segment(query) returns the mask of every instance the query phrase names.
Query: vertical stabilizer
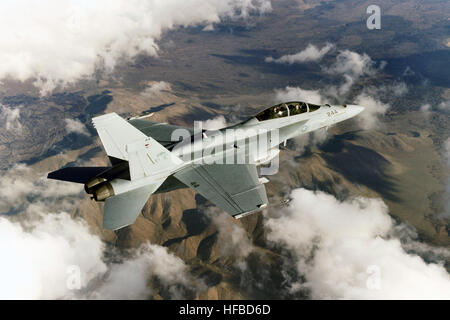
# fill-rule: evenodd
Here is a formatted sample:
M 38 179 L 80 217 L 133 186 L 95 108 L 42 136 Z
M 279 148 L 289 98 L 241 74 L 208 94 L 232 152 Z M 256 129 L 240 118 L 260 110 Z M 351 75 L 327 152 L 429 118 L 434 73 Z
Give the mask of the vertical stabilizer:
M 108 114 L 93 118 L 94 125 L 97 130 L 106 152 L 111 157 L 125 160 L 129 162 L 130 178 L 134 180 L 146 177 L 152 175 L 165 172 L 169 175 L 172 170 L 180 166 L 184 162 L 173 154 L 153 138 L 149 137 L 122 118 L 115 113 Z
M 101 140 L 107 155 L 117 158 L 117 159 L 128 160 L 128 156 L 126 150 L 126 145 L 140 139 L 145 139 L 146 135 L 115 113 L 110 113 L 101 116 L 95 117 L 92 120 Z

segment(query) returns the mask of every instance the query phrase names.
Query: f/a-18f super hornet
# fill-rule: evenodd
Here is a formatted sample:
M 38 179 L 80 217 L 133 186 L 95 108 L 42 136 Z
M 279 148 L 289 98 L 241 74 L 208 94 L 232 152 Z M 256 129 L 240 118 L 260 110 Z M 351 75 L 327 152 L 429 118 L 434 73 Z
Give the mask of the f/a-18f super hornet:
M 151 121 L 145 116 L 125 119 L 113 112 L 93 118 L 93 123 L 111 163 L 110 167 L 66 167 L 48 174 L 48 178 L 84 184 L 85 190 L 95 201 L 104 201 L 103 228 L 114 230 L 133 224 L 151 194 L 166 192 L 181 188 L 189 187 L 234 217 L 239 218 L 267 207 L 268 201 L 264 185 L 269 179 L 259 177 L 257 166 L 262 174 L 271 172 L 272 162 L 278 156 L 280 144 L 293 137 L 335 124 L 355 116 L 365 109 L 357 105 L 319 105 L 302 102 L 286 102 L 268 108 L 247 120 L 233 126 L 213 131 L 206 131 L 195 125 L 192 129 Z

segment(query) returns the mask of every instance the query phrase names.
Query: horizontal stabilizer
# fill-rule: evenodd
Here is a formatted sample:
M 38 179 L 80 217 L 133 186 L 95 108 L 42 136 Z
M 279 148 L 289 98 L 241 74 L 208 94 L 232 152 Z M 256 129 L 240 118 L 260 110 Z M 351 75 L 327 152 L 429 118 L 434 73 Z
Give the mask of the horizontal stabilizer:
M 103 221 L 103 228 L 111 230 L 116 230 L 134 223 L 139 214 L 150 196 L 164 181 L 164 180 L 138 188 L 106 199 L 105 203 Z
M 90 180 L 103 172 L 111 168 L 109 167 L 67 167 L 51 172 L 48 174 L 47 178 L 57 180 L 86 184 Z

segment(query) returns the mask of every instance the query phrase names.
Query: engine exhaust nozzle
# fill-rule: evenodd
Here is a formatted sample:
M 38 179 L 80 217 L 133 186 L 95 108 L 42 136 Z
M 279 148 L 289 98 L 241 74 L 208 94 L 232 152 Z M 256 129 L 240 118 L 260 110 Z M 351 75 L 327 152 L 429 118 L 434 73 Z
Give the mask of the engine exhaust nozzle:
M 114 190 L 110 182 L 103 182 L 103 183 L 96 185 L 93 190 L 92 194 L 95 201 L 103 201 L 110 197 L 114 196 L 115 194 Z
M 100 184 L 105 181 L 107 181 L 103 178 L 97 177 L 89 181 L 84 185 L 84 188 L 87 194 L 93 194 L 95 188 L 94 187 Z

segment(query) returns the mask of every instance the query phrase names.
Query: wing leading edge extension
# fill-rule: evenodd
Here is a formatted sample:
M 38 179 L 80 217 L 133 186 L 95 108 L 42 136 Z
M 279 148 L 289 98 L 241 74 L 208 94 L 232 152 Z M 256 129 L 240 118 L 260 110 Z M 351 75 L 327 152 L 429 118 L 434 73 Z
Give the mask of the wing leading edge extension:
M 255 165 L 241 164 L 235 164 L 231 165 L 223 164 L 213 164 L 211 165 L 196 165 L 177 172 L 174 176 L 188 186 L 192 188 L 207 199 L 236 218 L 242 217 L 249 213 L 267 206 L 268 201 L 264 185 L 260 182 Z

